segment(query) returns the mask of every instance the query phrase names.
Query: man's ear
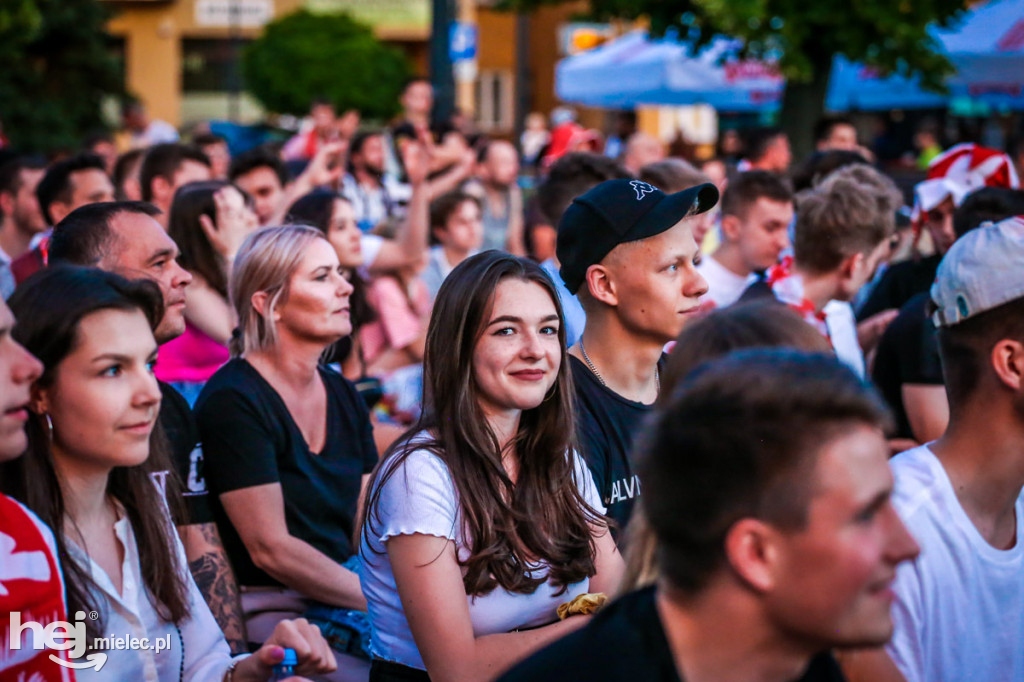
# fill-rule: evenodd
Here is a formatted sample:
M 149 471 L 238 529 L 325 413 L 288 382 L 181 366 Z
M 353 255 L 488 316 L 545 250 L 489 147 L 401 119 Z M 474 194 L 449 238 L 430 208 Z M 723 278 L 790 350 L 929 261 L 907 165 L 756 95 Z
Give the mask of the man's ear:
M 588 267 L 585 277 L 584 286 L 587 287 L 590 297 L 607 305 L 613 307 L 618 305 L 618 301 L 616 287 L 610 271 L 605 265 L 600 264 L 596 264 Z
M 840 263 L 839 271 L 844 281 L 849 280 L 854 278 L 861 268 L 865 267 L 865 262 L 867 258 L 866 253 L 858 252 L 844 258 Z
M 151 178 L 151 193 L 154 203 L 165 204 L 170 204 L 173 192 L 173 186 L 171 182 L 159 175 Z
M 727 533 L 725 541 L 725 553 L 728 564 L 743 582 L 758 592 L 768 592 L 774 588 L 781 568 L 779 548 L 777 542 L 779 538 L 778 531 L 762 521 L 751 518 L 744 518 L 734 523 Z
M 52 220 L 52 225 L 55 225 L 63 220 L 63 218 L 71 212 L 71 206 L 63 201 L 55 200 L 49 206 L 49 213 Z
M 1008 339 L 1002 339 L 995 344 L 990 353 L 990 362 L 993 370 L 1001 382 L 1009 388 L 1017 392 L 1024 390 L 1024 345 L 1019 341 Z
M 734 215 L 722 215 L 721 220 L 721 228 L 723 236 L 727 242 L 734 243 L 738 241 L 741 222 L 739 217 Z
M 14 205 L 14 195 L 8 192 L 0 192 L 0 217 L 10 216 L 12 214 Z

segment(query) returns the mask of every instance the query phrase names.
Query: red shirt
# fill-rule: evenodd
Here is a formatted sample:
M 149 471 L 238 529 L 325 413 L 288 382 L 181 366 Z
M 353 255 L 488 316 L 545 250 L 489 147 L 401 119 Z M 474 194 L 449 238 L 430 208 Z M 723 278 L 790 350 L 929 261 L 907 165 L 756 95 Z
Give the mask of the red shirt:
M 71 682 L 75 679 L 73 670 L 59 665 L 50 658 L 52 654 L 69 661 L 66 651 L 39 650 L 32 648 L 33 633 L 26 628 L 22 630 L 22 645 L 20 651 L 9 648 L 11 613 L 19 613 L 22 625 L 32 621 L 44 626 L 55 621 L 68 621 L 64 596 L 63 580 L 55 555 L 55 544 L 50 530 L 33 514 L 17 502 L 0 494 L 0 642 L 0 681 L 51 682 Z

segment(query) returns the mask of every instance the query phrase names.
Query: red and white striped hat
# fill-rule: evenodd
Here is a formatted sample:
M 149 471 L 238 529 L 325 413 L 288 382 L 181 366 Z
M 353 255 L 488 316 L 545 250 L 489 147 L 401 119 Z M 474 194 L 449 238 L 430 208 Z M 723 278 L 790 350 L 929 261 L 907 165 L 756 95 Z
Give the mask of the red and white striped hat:
M 1015 189 L 1019 187 L 1019 179 L 1010 157 L 1002 152 L 970 143 L 965 143 L 954 146 L 935 158 L 929 165 L 926 179 L 915 186 L 915 200 L 912 215 L 912 223 L 918 228 L 927 217 L 927 212 L 935 208 L 947 198 L 952 198 L 954 205 L 959 206 L 968 194 L 982 187 L 1002 187 Z

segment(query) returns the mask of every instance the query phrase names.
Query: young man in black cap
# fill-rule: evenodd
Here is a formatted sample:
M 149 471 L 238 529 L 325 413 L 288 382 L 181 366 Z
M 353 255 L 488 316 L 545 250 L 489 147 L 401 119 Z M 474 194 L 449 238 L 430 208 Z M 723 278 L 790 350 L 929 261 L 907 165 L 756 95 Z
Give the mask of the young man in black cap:
M 663 347 L 680 333 L 687 317 L 696 312 L 707 285 L 695 268 L 700 256 L 689 219 L 714 207 L 719 193 L 713 184 L 704 184 L 670 195 L 640 180 L 616 179 L 603 182 L 574 200 L 559 222 L 556 251 L 561 267 L 559 272 L 569 291 L 577 296 L 588 318 L 580 341 L 570 349 L 570 362 L 577 393 L 577 438 L 611 518 L 622 528 L 628 521 L 635 498 L 640 495 L 640 485 L 628 456 L 632 438 L 659 393 L 659 365 Z

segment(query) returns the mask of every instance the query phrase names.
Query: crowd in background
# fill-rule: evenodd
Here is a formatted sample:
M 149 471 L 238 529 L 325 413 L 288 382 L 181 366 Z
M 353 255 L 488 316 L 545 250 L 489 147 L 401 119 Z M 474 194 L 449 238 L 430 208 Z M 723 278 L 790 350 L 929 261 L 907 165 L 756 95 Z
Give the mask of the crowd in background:
M 481 135 L 463 115 L 432 126 L 432 85 L 416 78 L 403 91 L 401 117 L 379 129 L 317 100 L 301 130 L 284 143 L 231 152 L 226 138 L 201 130 L 182 143 L 177 130 L 133 104 L 123 111 L 131 148 L 120 152 L 110 136 L 91 137 L 80 152 L 49 161 L 0 147 L 0 541 L 0 605 L 21 622 L 84 621 L 82 636 L 168 638 L 166 651 L 97 648 L 104 666 L 74 670 L 87 644 L 44 656 L 33 628 L 4 623 L 0 679 L 266 680 L 291 647 L 301 674 L 339 680 L 967 680 L 1024 680 L 1024 499 L 1024 279 L 1024 197 L 1012 155 L 970 141 L 941 150 L 937 131 L 926 124 L 916 137 L 916 183 L 886 173 L 847 118 L 821 120 L 812 156 L 796 160 L 780 128 L 724 132 L 715 157 L 687 161 L 624 114 L 608 137 L 579 125 L 570 109 L 531 115 L 516 143 Z

